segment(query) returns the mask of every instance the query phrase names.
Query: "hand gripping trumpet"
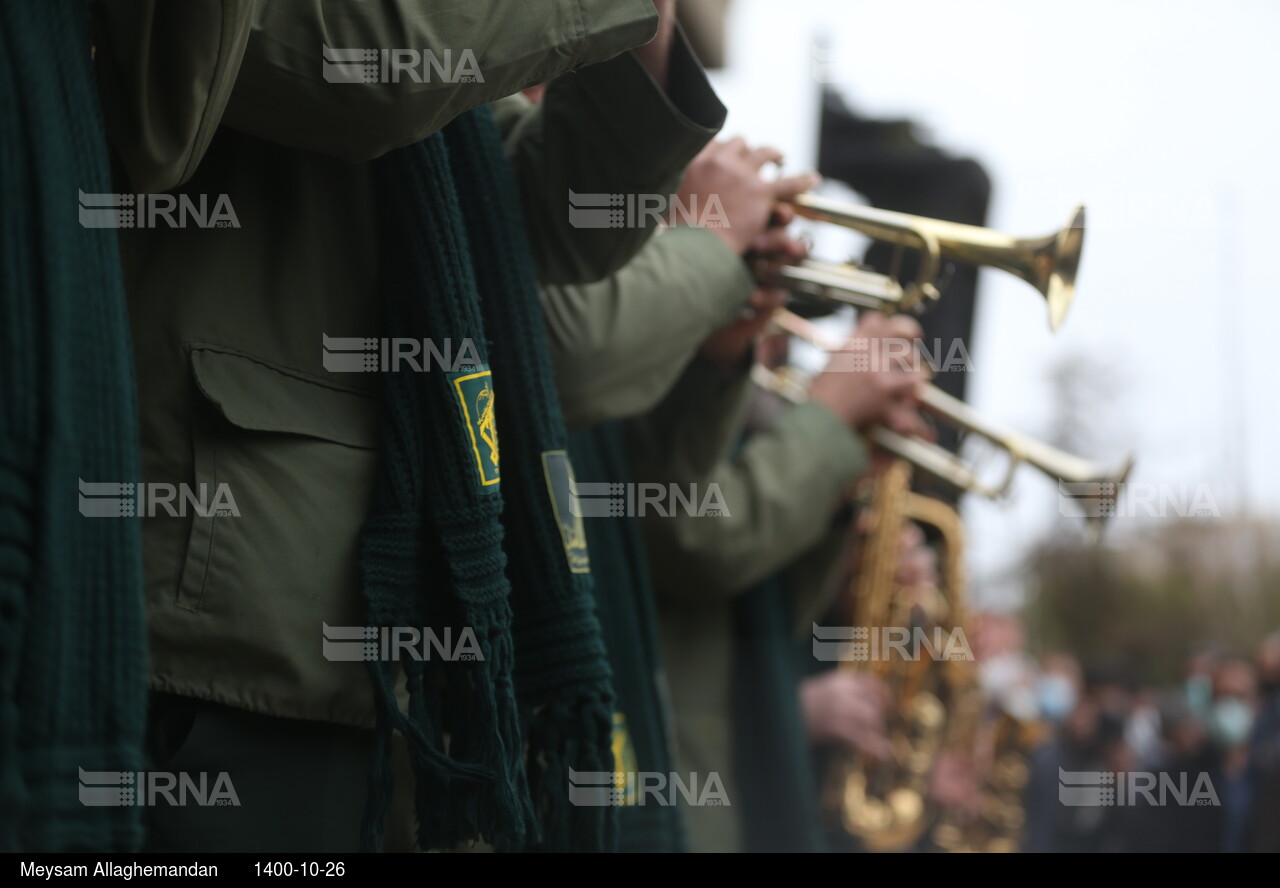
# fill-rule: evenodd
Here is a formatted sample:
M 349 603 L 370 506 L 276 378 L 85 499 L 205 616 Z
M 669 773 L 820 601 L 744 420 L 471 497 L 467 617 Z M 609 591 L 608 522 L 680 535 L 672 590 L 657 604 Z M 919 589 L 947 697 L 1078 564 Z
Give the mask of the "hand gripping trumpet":
M 1130 455 L 1114 465 L 1084 459 L 987 420 L 969 405 L 928 383 L 920 388 L 921 405 L 930 413 L 966 432 L 980 436 L 1008 454 L 1008 463 L 1002 475 L 994 482 L 983 481 L 977 470 L 946 449 L 921 438 L 904 436 L 883 427 L 874 427 L 868 435 L 873 443 L 955 488 L 990 499 L 999 499 L 1007 494 L 1019 466 L 1026 464 L 1063 483 L 1122 484 L 1127 478 L 1135 462 Z M 772 318 L 775 326 L 828 352 L 840 350 L 842 344 L 825 335 L 816 325 L 784 309 L 779 309 Z M 797 403 L 807 399 L 806 387 L 791 374 L 774 372 L 758 365 L 752 371 L 754 380 L 761 386 Z M 1105 520 L 1103 516 L 1088 516 L 1090 534 L 1096 538 Z

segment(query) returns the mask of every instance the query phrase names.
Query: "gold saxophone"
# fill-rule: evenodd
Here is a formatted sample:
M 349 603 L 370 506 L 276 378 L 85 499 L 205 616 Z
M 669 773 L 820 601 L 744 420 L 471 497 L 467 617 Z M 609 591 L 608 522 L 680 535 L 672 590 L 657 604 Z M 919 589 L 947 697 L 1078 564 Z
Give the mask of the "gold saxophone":
M 868 672 L 885 683 L 895 704 L 886 719 L 891 752 L 886 760 L 878 760 L 856 751 L 834 763 L 823 793 L 824 810 L 869 851 L 896 851 L 911 848 L 923 838 L 937 814 L 928 794 L 936 758 L 946 746 L 948 717 L 966 680 L 968 663 L 924 657 L 874 656 L 864 659 L 844 659 L 839 667 Z M 928 632 L 937 627 L 947 631 L 964 624 L 963 529 L 957 512 L 943 502 L 911 492 L 911 465 L 901 460 L 892 463 L 877 482 L 867 514 L 869 522 L 861 550 L 861 567 L 848 589 L 852 624 L 874 633 L 883 627 L 918 627 Z M 944 549 L 940 564 L 942 589 L 903 588 L 896 580 L 901 534 L 908 520 L 933 526 L 941 534 Z
M 908 850 L 925 840 L 948 852 L 1007 852 L 1019 849 L 1024 818 L 1022 795 L 1029 777 L 1028 754 L 1043 738 L 1042 724 L 1020 721 L 1004 712 L 990 716 L 972 659 L 894 658 L 842 661 L 843 668 L 865 669 L 886 683 L 895 702 L 887 721 L 891 753 L 885 762 L 855 752 L 833 766 L 824 795 L 824 808 L 869 851 Z M 915 626 L 953 630 L 966 624 L 966 588 L 963 527 L 958 512 L 944 502 L 911 492 L 911 465 L 896 460 L 877 482 L 868 511 L 869 524 L 861 551 L 861 567 L 849 590 L 854 627 Z M 929 525 L 940 535 L 940 590 L 902 587 L 896 580 L 901 532 L 908 520 Z M 932 771 L 945 751 L 967 760 L 976 781 L 976 810 L 943 809 L 929 798 Z
M 941 814 L 931 833 L 932 844 L 947 852 L 1011 853 L 1020 850 L 1025 819 L 1024 792 L 1030 775 L 1029 752 L 1044 740 L 1045 726 L 1041 722 L 1020 720 L 1004 711 L 989 713 L 972 663 L 967 663 L 970 672 L 954 713 L 948 746 L 959 755 L 967 756 L 976 775 L 977 800 L 974 810 L 949 809 Z

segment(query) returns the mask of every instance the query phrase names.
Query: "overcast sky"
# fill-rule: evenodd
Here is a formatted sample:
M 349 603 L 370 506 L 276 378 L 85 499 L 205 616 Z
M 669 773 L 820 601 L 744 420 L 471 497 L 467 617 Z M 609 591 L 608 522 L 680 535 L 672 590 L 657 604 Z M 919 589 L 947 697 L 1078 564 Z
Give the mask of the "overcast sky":
M 1054 416 L 1048 376 L 1053 363 L 1083 356 L 1111 368 L 1097 411 L 1093 457 L 1114 458 L 1131 449 L 1140 460 L 1131 481 L 1215 502 L 1225 515 L 1280 512 L 1280 461 L 1274 457 L 1279 423 L 1267 360 L 1280 319 L 1276 280 L 1280 238 L 1280 121 L 1278 117 L 1280 4 L 1256 0 L 1198 3 L 1145 0 L 1075 0 L 1070 4 L 1003 0 L 734 0 L 729 29 L 729 67 L 714 79 L 731 112 L 726 131 L 783 148 L 793 169 L 814 166 L 820 77 L 826 77 L 863 114 L 916 119 L 941 148 L 982 161 L 996 185 L 989 224 L 1016 235 L 1042 235 L 1062 225 L 1077 202 L 1088 207 L 1088 231 L 1075 302 L 1061 332 L 1050 335 L 1043 304 L 1030 286 L 1000 272 L 983 273 L 975 334 L 970 342 L 970 399 L 984 414 L 1029 432 L 1044 435 Z M 999 605 L 1017 595 L 1007 570 L 1030 542 L 1065 528 L 1054 483 L 1024 469 L 1010 504 L 966 503 L 975 601 Z M 1149 518 L 1122 517 L 1112 523 L 1108 538 L 1119 543 Z M 826 39 L 828 53 L 813 55 L 817 38 Z

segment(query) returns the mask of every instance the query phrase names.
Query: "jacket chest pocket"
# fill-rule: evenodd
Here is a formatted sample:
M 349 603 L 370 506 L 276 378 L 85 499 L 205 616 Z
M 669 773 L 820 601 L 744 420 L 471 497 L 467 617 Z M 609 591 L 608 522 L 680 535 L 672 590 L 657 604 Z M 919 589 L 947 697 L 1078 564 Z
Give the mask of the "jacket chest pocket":
M 319 633 L 321 618 L 331 622 L 359 615 L 358 534 L 370 504 L 376 471 L 377 411 L 374 399 L 340 389 L 238 353 L 196 345 L 190 355 L 197 394 L 193 433 L 194 473 L 198 497 L 205 505 L 193 518 L 176 603 L 181 609 L 236 621 L 237 635 L 259 635 L 262 646 Z

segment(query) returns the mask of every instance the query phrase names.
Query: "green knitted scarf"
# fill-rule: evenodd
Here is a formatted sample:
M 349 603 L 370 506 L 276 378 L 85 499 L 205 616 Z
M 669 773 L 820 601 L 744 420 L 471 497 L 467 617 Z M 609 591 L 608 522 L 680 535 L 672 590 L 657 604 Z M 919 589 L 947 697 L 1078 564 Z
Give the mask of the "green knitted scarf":
M 91 63 L 86 4 L 82 0 L 0 3 L 0 365 L 0 850 L 131 850 L 142 842 L 141 808 L 86 806 L 79 801 L 79 771 L 136 771 L 142 768 L 147 676 L 139 526 L 137 518 L 88 518 L 78 512 L 78 481 L 132 483 L 140 476 L 131 345 L 114 231 L 81 227 L 76 193 L 111 191 L 104 135 Z
M 619 712 L 615 719 L 615 755 L 622 759 L 616 770 L 668 774 L 674 770 L 668 733 L 668 706 L 662 695 L 661 656 L 653 590 L 637 518 L 623 516 L 583 518 L 596 590 L 598 609 L 617 689 Z M 682 852 L 688 850 L 680 806 L 660 804 L 644 793 L 631 791 L 637 784 L 633 776 L 618 811 L 618 850 L 624 852 Z M 572 435 L 569 450 L 577 483 L 626 483 L 630 476 L 620 428 L 617 423 L 604 423 Z
M 374 502 L 361 534 L 361 562 L 369 626 L 472 630 L 482 659 L 402 661 L 410 697 L 407 712 L 396 706 L 393 663 L 370 662 L 379 708 L 377 746 L 363 844 L 377 848 L 392 788 L 389 754 L 392 729 L 406 736 L 414 771 L 419 845 L 427 850 L 482 838 L 498 849 L 605 850 L 613 833 L 609 811 L 570 805 L 568 771 L 608 767 L 612 700 L 609 672 L 588 576 L 571 571 L 543 469 L 543 454 L 564 450 L 566 437 L 554 387 L 546 334 L 512 175 L 490 112 L 484 108 L 463 115 L 443 131 L 375 162 L 381 276 L 390 336 L 473 341 L 480 363 L 472 368 L 384 374 L 381 458 Z

